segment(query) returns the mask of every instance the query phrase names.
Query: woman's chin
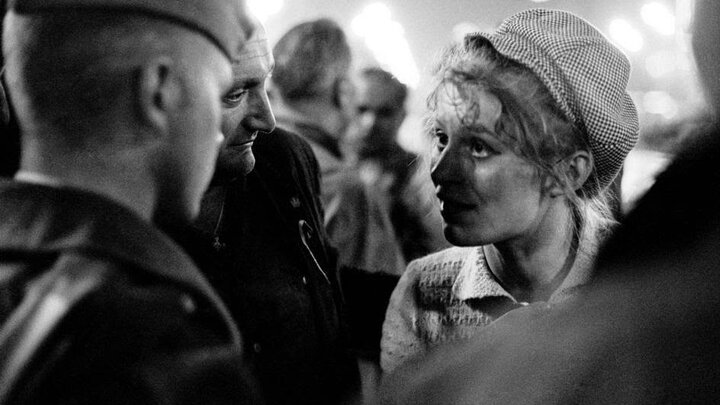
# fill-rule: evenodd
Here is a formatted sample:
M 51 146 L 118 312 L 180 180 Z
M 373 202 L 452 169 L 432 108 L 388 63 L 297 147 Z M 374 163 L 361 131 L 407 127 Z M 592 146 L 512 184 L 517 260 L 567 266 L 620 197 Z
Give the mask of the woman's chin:
M 466 232 L 466 230 L 461 227 L 446 224 L 443 231 L 445 237 L 448 242 L 455 246 L 463 247 L 468 246 L 477 246 L 482 244 L 479 240 Z

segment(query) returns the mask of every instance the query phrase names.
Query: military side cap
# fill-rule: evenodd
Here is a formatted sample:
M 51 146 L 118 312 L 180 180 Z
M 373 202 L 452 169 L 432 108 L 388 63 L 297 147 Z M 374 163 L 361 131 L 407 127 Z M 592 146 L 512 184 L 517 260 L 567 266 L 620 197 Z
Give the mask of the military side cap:
M 7 8 L 19 14 L 33 14 L 63 10 L 114 10 L 120 12 L 131 12 L 143 14 L 175 23 L 198 32 L 206 37 L 217 46 L 232 60 L 251 31 L 251 26 L 243 0 L 10 0 Z
M 586 133 L 594 159 L 597 179 L 588 181 L 583 188 L 589 191 L 595 187 L 604 188 L 615 178 L 623 164 L 625 158 L 638 139 L 639 127 L 636 108 L 626 89 L 630 74 L 630 64 L 627 57 L 588 22 L 570 12 L 542 9 L 529 9 L 514 15 L 505 20 L 495 32 L 471 34 L 465 40 L 474 42 L 487 41 L 499 53 L 527 67 L 540 78 L 568 119 Z

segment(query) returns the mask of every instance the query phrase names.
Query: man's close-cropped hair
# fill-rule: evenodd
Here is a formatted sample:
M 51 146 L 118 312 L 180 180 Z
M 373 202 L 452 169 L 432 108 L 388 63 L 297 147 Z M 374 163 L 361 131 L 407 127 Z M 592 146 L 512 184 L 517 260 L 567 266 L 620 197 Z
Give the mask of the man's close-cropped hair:
M 73 133 L 88 132 L 122 98 L 118 97 L 123 91 L 130 91 L 136 69 L 145 58 L 151 55 L 171 55 L 181 49 L 177 44 L 189 35 L 180 27 L 168 22 L 152 19 L 140 14 L 129 14 L 121 18 L 110 12 L 85 10 L 81 12 L 66 11 L 42 14 L 27 17 L 9 14 L 5 22 L 3 52 L 6 60 L 8 84 L 22 124 L 39 132 L 45 127 L 67 134 L 71 143 Z

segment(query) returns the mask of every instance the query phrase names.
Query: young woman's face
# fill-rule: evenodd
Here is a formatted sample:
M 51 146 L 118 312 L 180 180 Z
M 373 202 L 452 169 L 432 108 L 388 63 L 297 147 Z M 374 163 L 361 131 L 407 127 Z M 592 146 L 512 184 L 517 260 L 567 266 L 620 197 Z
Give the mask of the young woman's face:
M 494 132 L 495 125 L 501 114 L 501 102 L 492 94 L 481 92 L 478 99 L 477 112 L 470 112 L 477 118 L 470 122 L 460 122 L 468 120 L 468 107 L 460 98 L 456 88 L 448 83 L 439 92 L 434 127 L 435 142 L 432 163 L 432 177 L 441 206 L 441 211 L 445 225 L 444 232 L 448 241 L 459 246 L 469 246 L 495 243 L 530 236 L 538 227 L 547 206 L 547 199 L 542 192 L 541 181 L 536 168 L 512 151 L 510 147 L 502 143 Z

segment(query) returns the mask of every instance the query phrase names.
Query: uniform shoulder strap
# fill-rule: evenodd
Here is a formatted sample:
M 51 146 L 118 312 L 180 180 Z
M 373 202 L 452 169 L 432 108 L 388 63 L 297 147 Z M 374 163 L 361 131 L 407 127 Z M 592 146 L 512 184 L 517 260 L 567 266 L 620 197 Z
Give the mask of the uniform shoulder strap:
M 27 294 L 0 329 L 0 405 L 7 404 L 16 388 L 30 368 L 38 354 L 51 339 L 49 339 L 71 312 L 73 308 L 93 291 L 97 291 L 109 275 L 111 268 L 106 262 L 76 254 L 62 254 L 48 271 L 29 286 Z

